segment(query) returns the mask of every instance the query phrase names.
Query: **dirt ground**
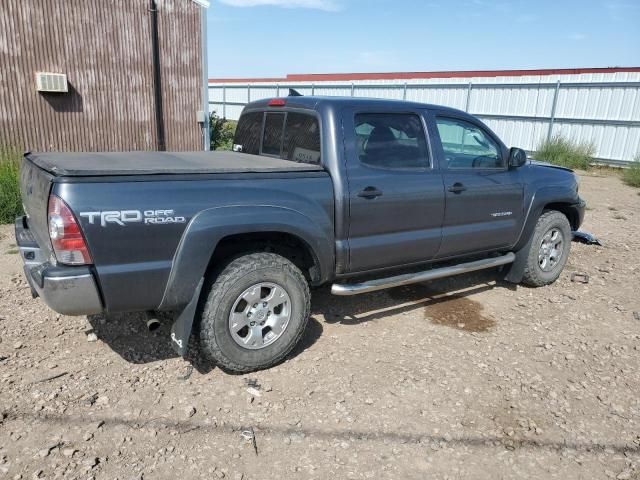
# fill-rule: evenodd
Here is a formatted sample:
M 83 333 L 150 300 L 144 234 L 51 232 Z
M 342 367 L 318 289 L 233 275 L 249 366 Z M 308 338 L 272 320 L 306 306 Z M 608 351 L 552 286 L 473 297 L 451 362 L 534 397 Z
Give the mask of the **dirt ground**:
M 23 277 L 10 225 L 0 228 L 0 478 L 157 479 L 223 478 L 236 479 L 343 479 L 600 478 L 639 479 L 640 470 L 640 195 L 615 177 L 583 176 L 581 191 L 589 206 L 585 228 L 600 237 L 604 248 L 573 243 L 569 264 L 557 284 L 542 289 L 517 288 L 500 281 L 495 271 L 351 298 L 332 297 L 326 288 L 313 292 L 313 315 L 304 341 L 287 362 L 270 370 L 239 376 L 176 358 L 168 343 L 169 322 L 151 334 L 140 316 L 101 318 L 60 317 L 31 296 Z M 572 272 L 588 274 L 588 284 L 571 281 Z

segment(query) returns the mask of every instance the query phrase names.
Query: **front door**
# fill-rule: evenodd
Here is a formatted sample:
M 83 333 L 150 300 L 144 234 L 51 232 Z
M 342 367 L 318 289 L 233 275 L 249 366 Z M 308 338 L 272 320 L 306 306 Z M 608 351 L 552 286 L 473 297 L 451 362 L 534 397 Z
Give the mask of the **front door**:
M 432 168 L 430 149 L 427 139 L 424 121 L 420 111 L 388 111 L 382 112 L 347 109 L 344 114 L 343 121 L 346 148 L 349 197 L 349 272 L 357 272 L 427 261 L 436 255 L 441 242 L 441 228 L 444 212 L 444 192 L 441 174 Z
M 516 242 L 523 219 L 523 184 L 518 169 L 508 169 L 505 149 L 481 123 L 449 115 L 441 116 L 436 114 L 435 121 L 438 139 L 436 143 L 440 156 L 440 167 L 443 175 L 446 203 L 443 227 L 443 240 L 437 258 L 445 258 L 462 254 L 492 250 L 511 246 Z

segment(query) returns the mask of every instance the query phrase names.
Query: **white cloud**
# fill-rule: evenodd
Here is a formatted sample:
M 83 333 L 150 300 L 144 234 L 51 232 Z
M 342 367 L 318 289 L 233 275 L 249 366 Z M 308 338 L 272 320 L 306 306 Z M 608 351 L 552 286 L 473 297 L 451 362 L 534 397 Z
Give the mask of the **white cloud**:
M 581 41 L 586 39 L 587 37 L 587 35 L 583 33 L 573 33 L 569 35 L 568 38 L 575 41 Z
M 274 6 L 276 7 L 291 8 L 300 8 L 315 9 L 327 11 L 336 11 L 340 9 L 340 6 L 336 0 L 220 0 L 221 3 L 236 7 Z

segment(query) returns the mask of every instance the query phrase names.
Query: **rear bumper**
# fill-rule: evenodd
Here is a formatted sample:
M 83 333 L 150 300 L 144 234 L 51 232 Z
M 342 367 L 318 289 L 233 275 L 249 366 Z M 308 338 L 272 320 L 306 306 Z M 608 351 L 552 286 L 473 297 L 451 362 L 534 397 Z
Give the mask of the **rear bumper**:
M 40 297 L 52 310 L 65 315 L 86 315 L 100 313 L 103 309 L 98 288 L 90 268 L 85 266 L 71 267 L 54 265 L 48 261 L 29 230 L 24 217 L 17 219 L 15 225 L 16 240 L 24 265 L 25 276 L 32 290 L 34 297 Z

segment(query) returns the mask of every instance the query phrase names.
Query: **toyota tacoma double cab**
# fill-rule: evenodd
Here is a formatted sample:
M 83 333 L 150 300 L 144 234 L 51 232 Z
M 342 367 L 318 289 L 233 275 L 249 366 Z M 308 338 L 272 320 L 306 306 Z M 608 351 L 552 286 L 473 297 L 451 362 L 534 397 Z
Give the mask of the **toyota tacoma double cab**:
M 507 280 L 536 287 L 555 282 L 568 259 L 572 232 L 582 223 L 585 206 L 578 193 L 579 182 L 573 171 L 528 160 L 524 150 L 507 147 L 487 126 L 471 115 L 455 109 L 401 101 L 350 98 L 289 96 L 248 103 L 239 119 L 232 152 L 26 153 L 21 170 L 21 190 L 26 215 L 15 222 L 16 237 L 32 292 L 60 314 L 73 315 L 137 311 L 172 312 L 171 343 L 179 354 L 185 355 L 191 336 L 199 342 L 198 350 L 227 371 L 245 372 L 267 368 L 283 360 L 301 338 L 310 314 L 310 288 L 329 283 L 334 295 L 352 295 L 500 266 Z

